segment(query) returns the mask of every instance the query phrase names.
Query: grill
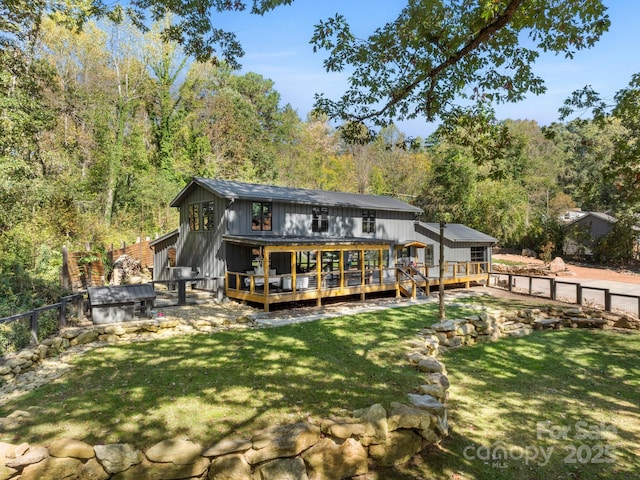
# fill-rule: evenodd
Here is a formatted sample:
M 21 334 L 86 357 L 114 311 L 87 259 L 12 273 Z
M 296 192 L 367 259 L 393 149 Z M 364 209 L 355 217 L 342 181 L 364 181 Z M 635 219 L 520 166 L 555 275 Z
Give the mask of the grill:
M 120 323 L 134 320 L 136 307 L 139 306 L 140 310 L 143 315 L 148 315 L 154 303 L 156 295 L 152 284 L 142 284 L 140 285 L 125 285 L 115 286 L 93 287 L 88 288 L 88 293 L 92 315 L 93 324 L 101 324 Z

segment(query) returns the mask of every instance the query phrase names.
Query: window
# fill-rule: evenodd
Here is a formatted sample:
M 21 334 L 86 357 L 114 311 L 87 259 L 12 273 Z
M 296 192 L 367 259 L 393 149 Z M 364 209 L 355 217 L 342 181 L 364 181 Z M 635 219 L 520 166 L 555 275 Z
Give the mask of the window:
M 252 225 L 251 229 L 254 231 L 272 231 L 272 204 L 269 202 L 253 202 L 252 207 Z
M 200 211 L 198 203 L 194 203 L 189 205 L 189 231 L 200 231 Z
M 486 248 L 484 247 L 471 247 L 471 262 L 485 262 L 486 260 L 485 251 L 486 253 Z
M 373 210 L 362 210 L 362 229 L 363 233 L 375 233 L 375 228 L 376 212 Z
M 312 210 L 312 232 L 328 232 L 328 207 L 314 207 Z
M 215 230 L 214 204 L 213 200 L 208 202 L 202 202 L 202 230 Z
M 433 266 L 434 264 L 434 246 L 432 245 L 426 245 L 425 250 L 425 264 L 429 266 Z

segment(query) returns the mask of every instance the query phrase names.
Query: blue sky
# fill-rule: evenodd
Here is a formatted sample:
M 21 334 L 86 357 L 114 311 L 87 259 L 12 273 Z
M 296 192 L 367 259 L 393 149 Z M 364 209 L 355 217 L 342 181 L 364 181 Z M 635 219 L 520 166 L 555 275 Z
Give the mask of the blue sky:
M 315 23 L 338 12 L 343 14 L 351 24 L 355 35 L 365 37 L 377 27 L 393 20 L 406 2 L 402 0 L 295 0 L 292 5 L 278 8 L 262 17 L 243 13 L 223 14 L 212 19 L 214 25 L 234 32 L 242 43 L 246 55 L 241 60 L 243 72 L 253 71 L 275 82 L 274 88 L 280 93 L 283 104 L 290 103 L 303 120 L 312 108 L 315 93 L 325 93 L 327 97 L 337 99 L 346 87 L 346 74 L 326 73 L 323 68 L 324 52 L 314 53 L 309 43 Z M 560 56 L 542 54 L 533 70 L 545 80 L 547 93 L 540 96 L 532 96 L 523 102 L 495 107 L 499 119 L 523 119 L 534 120 L 543 126 L 558 120 L 558 108 L 573 91 L 589 84 L 605 96 L 612 98 L 615 92 L 626 86 L 633 73 L 640 72 L 640 0 L 605 0 L 612 26 L 594 48 L 577 53 L 572 61 Z M 438 126 L 420 119 L 398 124 L 407 135 L 426 137 Z

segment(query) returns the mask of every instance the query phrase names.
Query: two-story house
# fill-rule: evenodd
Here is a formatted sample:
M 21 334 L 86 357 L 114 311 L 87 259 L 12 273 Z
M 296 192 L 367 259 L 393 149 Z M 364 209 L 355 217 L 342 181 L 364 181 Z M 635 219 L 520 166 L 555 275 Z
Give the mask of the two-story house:
M 391 197 L 271 186 L 195 177 L 170 204 L 180 210 L 180 224 L 177 230 L 152 242 L 155 253 L 154 280 L 167 280 L 177 273 L 201 278 L 200 288 L 222 291 L 227 297 L 263 304 L 267 311 L 270 304 L 314 299 L 319 306 L 324 298 L 358 295 L 364 300 L 366 294 L 385 292 L 415 296 L 417 291 L 438 283 L 439 248 L 439 225 L 418 222 L 421 209 Z M 496 242 L 494 238 L 460 224 L 448 224 L 445 229 L 446 282 L 466 284 L 488 280 L 491 258 L 490 247 Z

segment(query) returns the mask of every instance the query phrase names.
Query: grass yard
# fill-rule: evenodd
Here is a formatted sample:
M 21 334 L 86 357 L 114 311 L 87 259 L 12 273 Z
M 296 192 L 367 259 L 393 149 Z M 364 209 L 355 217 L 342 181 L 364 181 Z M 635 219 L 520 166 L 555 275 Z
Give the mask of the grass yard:
M 404 400 L 404 395 L 422 382 L 420 374 L 406 363 L 405 344 L 421 328 L 436 321 L 437 303 L 269 329 L 191 336 L 139 344 L 119 345 L 98 349 L 76 359 L 74 370 L 59 380 L 0 408 L 2 417 L 17 409 L 32 409 L 33 422 L 0 435 L 0 441 L 46 443 L 59 436 L 75 437 L 93 443 L 125 442 L 143 448 L 170 437 L 182 434 L 207 446 L 226 436 L 242 437 L 273 423 L 288 423 L 310 416 L 349 415 L 353 409 Z M 640 479 L 640 335 L 604 331 L 562 330 L 537 332 L 529 336 L 450 351 L 443 356 L 452 383 L 448 405 L 450 434 L 440 445 L 425 450 L 406 465 L 379 470 L 366 476 L 366 480 L 439 480 Z M 457 306 L 447 306 L 447 317 L 454 318 L 475 311 L 463 303 L 496 308 L 523 306 L 523 301 L 485 296 L 458 301 Z M 490 458 L 496 452 L 504 454 L 502 459 Z
M 439 447 L 428 450 L 403 467 L 390 470 L 385 478 L 397 480 L 406 479 L 488 480 L 605 479 L 640 479 L 640 335 L 588 330 L 539 331 L 525 338 L 504 339 L 499 342 L 458 349 L 443 356 L 452 383 L 448 405 L 451 432 Z M 491 459 L 492 453 L 502 453 L 505 459 Z
M 350 415 L 354 409 L 404 400 L 407 393 L 422 383 L 421 374 L 407 364 L 403 342 L 414 337 L 419 329 L 434 322 L 437 317 L 437 303 L 275 328 L 178 337 L 145 343 L 116 345 L 94 350 L 76 359 L 73 370 L 60 379 L 1 407 L 0 417 L 17 410 L 31 410 L 33 417 L 30 423 L 0 435 L 0 441 L 12 442 L 47 443 L 60 436 L 86 440 L 91 443 L 130 443 L 142 449 L 164 439 L 182 434 L 207 446 L 226 436 L 244 436 L 275 423 L 290 423 L 309 416 Z M 459 307 L 456 314 L 463 314 L 471 310 Z

